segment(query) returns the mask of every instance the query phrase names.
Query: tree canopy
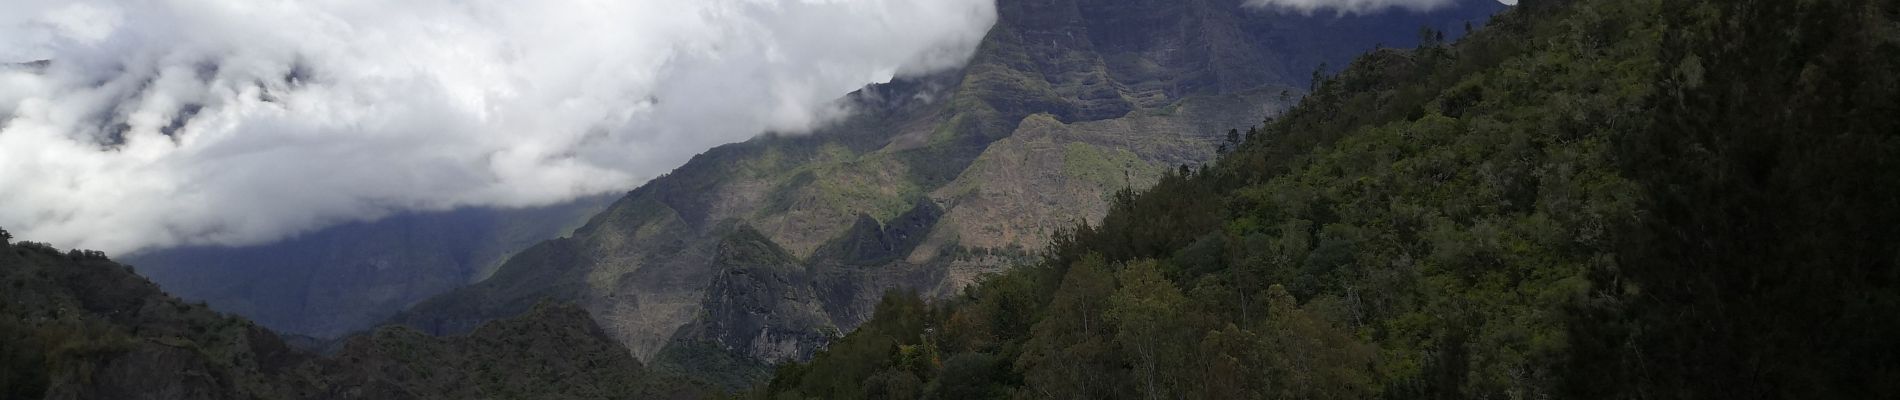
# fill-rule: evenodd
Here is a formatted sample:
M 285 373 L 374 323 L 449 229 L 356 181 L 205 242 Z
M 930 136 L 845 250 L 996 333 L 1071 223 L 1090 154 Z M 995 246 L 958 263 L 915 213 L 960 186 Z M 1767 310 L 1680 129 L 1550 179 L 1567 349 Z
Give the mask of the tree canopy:
M 1216 165 L 1172 172 L 1147 191 L 1121 191 L 1104 221 L 1058 233 L 1044 262 L 1008 271 L 936 304 L 894 293 L 906 306 L 878 310 L 877 320 L 852 334 L 809 364 L 784 366 L 772 384 L 748 395 L 764 398 L 1339 398 L 1878 398 L 1900 390 L 1900 251 L 1900 50 L 1900 4 L 1864 0 L 1527 0 L 1454 44 L 1427 30 L 1417 50 L 1373 50 L 1334 76 L 1323 76 L 1300 105 L 1232 140 Z M 915 349 L 927 349 L 934 362 L 914 363 Z

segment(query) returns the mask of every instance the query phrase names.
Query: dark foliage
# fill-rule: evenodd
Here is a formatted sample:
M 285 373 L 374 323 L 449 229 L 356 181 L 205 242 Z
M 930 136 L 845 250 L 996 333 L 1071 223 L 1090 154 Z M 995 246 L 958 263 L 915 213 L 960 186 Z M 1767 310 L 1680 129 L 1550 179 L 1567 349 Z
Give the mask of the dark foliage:
M 541 305 L 525 315 L 486 324 L 465 337 L 432 337 L 405 327 L 391 327 L 351 339 L 333 358 L 292 349 L 279 336 L 247 320 L 214 312 L 203 305 L 183 302 L 96 251 L 61 252 L 41 243 L 0 244 L 0 377 L 0 399 L 256 399 L 690 398 L 702 392 L 688 381 L 650 372 L 595 325 L 584 311 L 572 306 Z
M 1900 390 L 1900 247 L 1900 64 L 1899 4 L 1874 1 L 1754 0 L 1746 1 L 1528 0 L 1454 45 L 1427 29 L 1420 49 L 1376 50 L 1319 83 L 1299 106 L 1243 136 L 1237 132 L 1217 165 L 1172 173 L 1146 192 L 1119 192 L 1105 221 L 1058 234 L 1045 262 L 1004 273 L 936 305 L 901 296 L 879 309 L 874 320 L 807 364 L 784 366 L 759 398 L 1881 398 Z

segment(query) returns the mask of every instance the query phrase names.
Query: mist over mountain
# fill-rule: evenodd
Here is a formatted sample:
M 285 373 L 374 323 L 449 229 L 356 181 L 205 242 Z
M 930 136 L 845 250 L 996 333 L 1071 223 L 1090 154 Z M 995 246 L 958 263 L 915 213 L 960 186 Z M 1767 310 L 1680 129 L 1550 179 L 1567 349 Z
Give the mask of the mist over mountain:
M 0 18 L 0 390 L 0 399 L 1600 399 L 1887 398 L 1900 386 L 1900 160 L 1900 3 L 1887 0 L 732 0 L 665 2 L 426 0 L 420 3 L 28 0 Z
M 1118 190 L 1146 187 L 1177 168 L 1201 164 L 1217 155 L 1229 131 L 1257 124 L 1294 101 L 1317 70 L 1344 63 L 1370 48 L 1418 41 L 1420 26 L 1463 30 L 1503 6 L 1477 1 L 1423 15 L 1401 10 L 1365 15 L 1318 15 L 1260 10 L 1238 0 L 1172 1 L 1015 0 L 998 2 L 999 17 L 968 66 L 867 88 L 846 99 L 861 112 L 805 136 L 767 136 L 714 149 L 619 199 L 572 236 L 543 243 L 511 257 L 490 279 L 422 302 L 391 320 L 437 334 L 457 334 L 492 319 L 515 315 L 543 298 L 578 302 L 642 360 L 720 378 L 733 388 L 750 385 L 773 363 L 804 359 L 867 319 L 886 290 L 911 290 L 935 297 L 952 295 L 983 277 L 1034 259 L 1059 229 L 1101 219 Z
M 506 2 L 439 0 L 385 4 L 338 0 L 267 2 L 212 0 L 146 2 L 25 0 L 12 2 L 0 20 L 0 63 L 47 61 L 32 68 L 0 68 L 0 187 L 0 224 L 52 243 L 124 253 L 154 247 L 261 244 L 328 226 L 413 211 L 444 211 L 457 208 L 538 206 L 631 188 L 716 145 L 746 139 L 764 131 L 801 132 L 850 112 L 832 101 L 866 84 L 962 65 L 995 16 L 988 0 L 811 2 L 773 1 Z
M 585 217 L 471 208 L 545 203 L 639 182 L 622 173 L 668 165 L 697 150 L 764 129 L 792 132 L 871 118 L 891 102 L 954 94 L 906 88 L 840 102 L 810 90 L 814 82 L 843 87 L 852 68 L 875 69 L 858 82 L 874 82 L 960 66 L 983 33 L 994 18 L 992 5 L 754 4 L 615 8 L 591 12 L 692 15 L 713 26 L 612 26 L 577 7 L 517 15 L 507 4 L 458 9 L 430 2 L 371 14 L 342 3 L 227 7 L 215 2 L 148 5 L 41 2 L 12 17 L 11 57 L 41 60 L 6 70 L 16 87 L 6 128 L 18 154 L 0 154 L 19 190 L 0 195 L 10 205 L 0 218 L 25 234 L 70 243 L 51 229 L 71 233 L 76 246 L 131 252 L 127 259 L 175 294 L 246 315 L 280 331 L 330 338 L 360 329 L 424 298 L 485 276 L 504 258 L 535 241 L 556 237 Z M 1294 91 L 1307 70 L 1327 60 L 1338 63 L 1365 46 L 1412 39 L 1410 13 L 1394 13 L 1350 23 L 1370 30 L 1302 23 L 1280 25 L 1274 66 L 1254 72 L 1219 71 L 1169 84 L 1139 108 L 1201 90 L 1195 80 L 1230 79 L 1221 92 L 1278 80 Z M 1117 185 L 1112 172 L 1098 171 L 1002 232 L 965 224 L 1027 199 L 1018 197 L 950 210 L 953 227 L 929 242 L 926 252 L 951 247 L 1034 249 L 1051 227 L 1101 213 L 1103 192 Z M 1210 149 L 1192 140 L 1118 153 L 1079 143 L 1064 146 L 1075 166 L 1038 168 L 1117 168 L 1085 162 L 1118 162 L 1131 154 L 1149 158 L 1119 185 L 1144 184 L 1161 166 L 1206 159 Z M 814 221 L 782 221 L 788 227 L 834 233 L 838 223 L 859 220 L 853 204 Z M 1242 97 L 1200 100 L 1188 109 L 1224 109 L 1275 100 L 1272 90 L 1261 89 Z M 925 14 L 935 15 L 925 30 L 906 22 L 902 36 L 867 39 L 841 31 L 887 29 Z M 444 37 L 401 24 L 390 16 L 413 15 L 472 35 Z M 584 31 L 653 36 L 566 44 L 558 34 Z M 263 20 L 329 14 L 338 24 L 298 21 L 251 36 Z M 1173 127 L 1205 133 L 1243 124 L 1247 111 L 1220 123 Z M 938 156 L 973 159 L 980 147 L 932 145 Z M 1006 257 L 962 266 L 952 280 L 966 282 Z M 528 165 L 501 162 L 520 150 L 547 153 Z M 801 255 L 828 238 L 821 233 L 790 244 Z M 831 17 L 877 22 L 812 30 Z M 1116 74 L 1156 74 L 1149 66 L 1114 64 Z M 1110 104 L 1081 118 L 1103 118 L 1130 107 Z M 1004 113 L 1028 115 L 1043 105 L 1001 105 Z M 144 22 L 167 18 L 204 22 L 193 26 Z M 990 178 L 974 175 L 958 185 L 965 191 Z M 768 92 L 736 97 L 770 104 L 725 101 L 727 94 Z M 922 187 L 940 185 L 952 176 L 927 176 Z M 605 166 L 607 175 L 562 173 Z M 467 199 L 471 189 L 504 198 Z M 408 81 L 422 81 L 400 93 L 387 88 Z M 1238 10 L 1228 1 L 1212 7 L 1226 14 Z M 470 86 L 495 87 L 484 92 L 449 91 Z M 1229 69 L 1231 61 L 1213 60 L 1205 66 Z M 1115 130 L 1156 124 L 1152 117 Z M 1154 51 L 1174 51 L 1165 44 L 1141 44 Z M 630 119 L 600 114 L 619 107 Z M 321 41 L 318 35 L 368 40 Z M 993 122 L 972 129 L 1007 130 Z M 906 194 L 876 202 L 908 202 Z M 533 31 L 557 23 L 567 30 Z M 1173 57 L 1129 54 L 1135 60 Z M 1381 26 L 1377 18 L 1409 22 Z M 440 48 L 418 53 L 395 48 Z M 585 70 L 594 75 L 551 75 Z M 1033 11 L 1063 15 L 1061 8 Z

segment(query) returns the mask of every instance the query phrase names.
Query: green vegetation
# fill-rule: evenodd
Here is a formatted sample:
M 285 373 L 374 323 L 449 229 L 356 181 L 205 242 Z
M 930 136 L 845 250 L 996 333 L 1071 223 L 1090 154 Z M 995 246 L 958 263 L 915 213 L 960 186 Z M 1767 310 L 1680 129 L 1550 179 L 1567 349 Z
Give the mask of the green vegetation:
M 175 358 L 178 348 L 198 355 L 197 359 L 179 366 L 186 369 L 231 368 L 241 361 L 238 348 L 248 341 L 248 331 L 260 329 L 245 321 L 226 318 L 202 307 L 170 299 L 151 299 L 158 292 L 156 286 L 133 275 L 130 270 L 93 251 L 60 252 L 45 244 L 25 241 L 11 244 L 0 243 L 0 281 L 6 288 L 0 291 L 0 397 L 25 399 L 60 394 L 86 393 L 86 386 L 122 382 L 125 375 L 102 364 L 119 357 Z M 256 376 L 227 376 L 225 384 L 241 387 L 258 385 Z M 182 378 L 179 386 L 203 385 L 209 376 Z M 94 391 L 90 395 L 111 397 L 112 391 Z M 174 377 L 180 371 L 157 376 Z M 135 324 L 141 329 L 126 329 Z
M 284 399 L 545 399 L 693 398 L 704 392 L 696 381 L 646 369 L 577 307 L 542 304 L 524 315 L 485 324 L 464 337 L 432 337 L 405 327 L 390 327 L 348 340 L 334 356 L 325 357 L 290 348 L 279 336 L 245 319 L 219 314 L 202 305 L 182 302 L 96 251 L 60 252 L 44 244 L 0 242 L 0 356 L 0 399 L 196 399 L 219 398 Z
M 807 134 L 768 135 L 712 149 L 627 195 L 574 234 L 573 241 L 524 252 L 499 268 L 492 279 L 424 301 L 393 319 L 436 335 L 466 332 L 479 322 L 519 314 L 543 297 L 583 302 L 612 335 L 659 369 L 687 370 L 808 358 L 810 349 L 826 347 L 833 337 L 815 330 L 850 330 L 866 319 L 885 288 L 947 289 L 967 284 L 980 271 L 997 269 L 1046 243 L 1047 234 L 1075 218 L 1095 219 L 1106 211 L 1106 188 L 1146 186 L 1179 163 L 1202 163 L 1213 155 L 1208 136 L 1253 123 L 1289 100 L 1273 97 L 1291 86 L 1305 86 L 1303 73 L 1322 61 L 1340 64 L 1375 43 L 1406 41 L 1416 29 L 1392 21 L 1445 24 L 1490 14 L 1503 6 L 1487 2 L 1466 2 L 1429 15 L 1401 14 L 1348 18 L 1257 12 L 1238 1 L 1142 1 L 1010 0 L 997 3 L 997 21 L 965 67 L 869 86 L 843 99 L 853 114 Z M 718 259 L 722 237 L 737 225 L 752 226 L 811 270 L 801 279 L 735 278 Z M 1085 153 L 1073 169 L 1109 186 L 1064 179 L 1063 144 L 1086 143 L 1102 150 L 1100 161 L 1124 163 L 1128 153 L 1145 162 L 1129 174 L 1127 164 L 1100 170 Z M 957 359 L 958 370 L 1013 363 L 1012 357 L 969 356 Z M 935 202 L 942 217 L 911 219 L 920 201 Z M 786 323 L 785 315 L 821 315 L 825 323 Z M 888 383 L 900 388 L 909 381 L 894 373 Z M 761 301 L 730 302 L 739 293 Z
M 1666 1 L 1662 0 L 1526 1 L 1453 46 L 1429 40 L 1417 50 L 1376 50 L 1323 82 L 1297 107 L 1257 129 L 1213 166 L 1170 173 L 1148 192 L 1121 192 L 1105 221 L 1059 234 L 1043 263 L 1005 272 L 936 305 L 899 292 L 886 296 L 872 319 L 806 364 L 787 365 L 749 396 L 768 399 L 973 398 L 1880 398 L 1900 390 L 1900 249 L 1900 29 L 1900 4 L 1851 0 Z
M 1132 170 L 1149 170 L 1147 162 L 1142 160 L 1135 154 L 1124 149 L 1105 149 L 1085 143 L 1074 142 L 1063 145 L 1063 173 L 1066 178 L 1092 183 L 1101 188 L 1110 190 L 1127 186 L 1131 178 L 1125 175 Z

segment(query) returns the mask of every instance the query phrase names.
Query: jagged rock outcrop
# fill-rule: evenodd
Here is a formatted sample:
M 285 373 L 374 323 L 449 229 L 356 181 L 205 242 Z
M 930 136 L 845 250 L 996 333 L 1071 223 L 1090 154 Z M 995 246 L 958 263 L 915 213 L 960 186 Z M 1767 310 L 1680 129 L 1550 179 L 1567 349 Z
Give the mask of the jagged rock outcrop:
M 727 237 L 720 247 L 716 262 L 724 268 L 705 293 L 705 315 L 679 332 L 679 337 L 710 342 L 725 350 L 756 355 L 768 361 L 808 357 L 826 338 L 825 329 L 835 331 L 825 310 L 810 270 L 754 230 L 742 227 Z

